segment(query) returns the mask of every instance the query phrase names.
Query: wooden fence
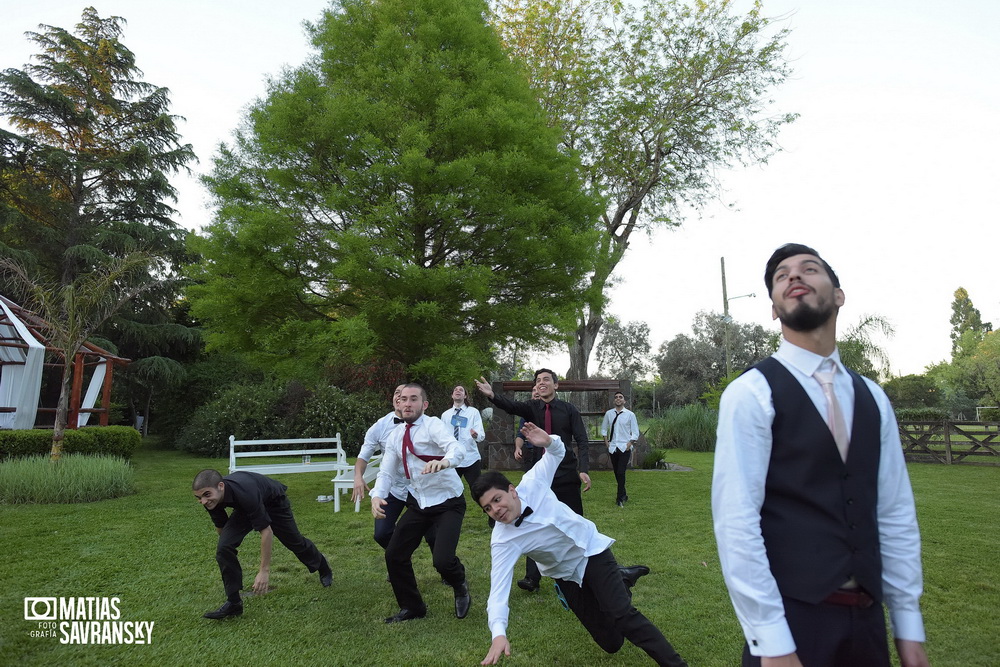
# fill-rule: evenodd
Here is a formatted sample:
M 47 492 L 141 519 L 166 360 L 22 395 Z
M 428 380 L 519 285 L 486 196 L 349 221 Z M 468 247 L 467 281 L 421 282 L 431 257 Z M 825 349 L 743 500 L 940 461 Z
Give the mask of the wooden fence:
M 960 421 L 926 421 L 924 422 L 899 422 L 899 432 L 906 461 L 952 464 L 1000 466 L 1000 422 Z

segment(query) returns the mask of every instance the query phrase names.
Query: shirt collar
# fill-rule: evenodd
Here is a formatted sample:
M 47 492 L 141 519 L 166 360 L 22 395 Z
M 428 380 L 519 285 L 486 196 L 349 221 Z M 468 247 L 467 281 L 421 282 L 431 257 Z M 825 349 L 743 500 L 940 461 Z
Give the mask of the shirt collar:
M 775 355 L 807 376 L 811 376 L 823 366 L 824 362 L 828 359 L 832 361 L 838 373 L 842 372 L 846 373 L 846 369 L 840 359 L 839 350 L 835 348 L 834 352 L 827 358 L 791 343 L 783 338 L 778 350 Z

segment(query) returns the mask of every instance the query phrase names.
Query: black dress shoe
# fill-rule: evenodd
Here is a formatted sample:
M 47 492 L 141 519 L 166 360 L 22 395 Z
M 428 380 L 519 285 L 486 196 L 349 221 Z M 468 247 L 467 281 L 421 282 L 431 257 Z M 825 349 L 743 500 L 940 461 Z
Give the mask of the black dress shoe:
M 389 624 L 402 622 L 425 617 L 426 615 L 426 607 L 425 605 L 413 610 L 407 609 L 401 609 L 393 616 L 385 618 L 385 623 Z
M 204 618 L 215 619 L 222 619 L 231 616 L 237 616 L 243 614 L 243 605 L 242 601 L 238 602 L 227 601 L 223 605 L 216 610 L 204 613 Z
M 540 589 L 540 585 L 539 581 L 534 580 L 527 577 L 517 581 L 517 586 L 523 590 L 530 592 L 534 592 Z
M 324 555 L 322 561 L 318 569 L 319 576 L 322 586 L 328 587 L 332 584 L 333 574 L 328 562 Z
M 636 565 L 638 566 L 626 567 L 620 567 L 621 576 L 628 589 L 629 588 L 633 587 L 641 576 L 647 575 L 650 571 L 648 567 L 643 565 Z
M 467 581 L 463 581 L 459 586 L 454 587 L 455 597 L 455 613 L 457 618 L 462 619 L 466 617 L 469 611 L 471 604 L 471 596 L 468 588 Z

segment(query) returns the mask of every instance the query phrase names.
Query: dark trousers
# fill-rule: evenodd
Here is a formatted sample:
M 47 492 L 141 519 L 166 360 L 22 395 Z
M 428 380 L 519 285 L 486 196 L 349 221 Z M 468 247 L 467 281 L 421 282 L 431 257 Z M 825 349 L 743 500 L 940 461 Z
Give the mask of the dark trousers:
M 881 604 L 875 604 L 866 609 L 825 603 L 813 604 L 783 597 L 786 618 L 796 645 L 796 653 L 804 667 L 839 667 L 847 664 L 853 667 L 890 667 L 889 649 L 883 609 Z M 748 646 L 744 645 L 742 665 L 746 667 L 759 667 L 761 661 L 759 657 L 750 655 Z
M 576 513 L 583 516 L 581 484 L 578 474 L 576 472 L 555 477 L 551 487 L 557 499 L 569 506 Z M 526 557 L 525 578 L 538 583 L 541 578 L 537 565 L 532 559 Z
M 384 555 L 392 588 L 400 608 L 415 610 L 424 606 L 413 571 L 411 557 L 423 538 L 431 529 L 436 533 L 432 550 L 434 567 L 445 581 L 453 587 L 465 582 L 465 568 L 457 556 L 456 551 L 466 507 L 464 494 L 422 510 L 412 495 L 408 496 L 405 510 L 399 519 Z
M 482 467 L 482 460 L 478 460 L 469 466 L 456 468 L 456 471 L 460 478 L 464 477 L 469 486 L 471 494 L 471 487 L 480 476 Z
M 545 450 L 544 448 L 538 447 L 522 447 L 522 468 L 525 473 L 529 471 L 540 459 Z
M 386 503 L 382 508 L 385 513 L 385 517 L 374 521 L 374 540 L 384 549 L 386 549 L 391 539 L 399 516 L 405 506 L 405 501 L 399 499 L 391 494 L 387 494 Z
M 220 570 L 227 599 L 236 602 L 240 600 L 240 592 L 243 586 L 241 565 L 238 560 L 238 548 L 244 539 L 253 529 L 248 517 L 240 511 L 234 511 L 219 535 L 216 557 Z M 281 502 L 266 507 L 271 520 L 271 527 L 274 537 L 294 554 L 312 573 L 320 567 L 323 557 L 314 544 L 300 533 L 297 527 L 287 497 Z
M 608 653 L 616 653 L 621 647 L 626 639 L 643 650 L 658 664 L 673 667 L 682 667 L 687 665 L 655 625 L 632 606 L 629 592 L 622 578 L 619 566 L 611 551 L 608 549 L 589 558 L 584 574 L 582 586 L 571 581 L 557 580 L 558 585 L 564 596 L 568 605 L 600 647 Z
M 616 502 L 624 502 L 627 497 L 625 482 L 627 466 L 631 457 L 631 450 L 621 451 L 617 449 L 610 453 L 610 457 L 613 467 L 614 473 L 617 483 L 617 493 Z

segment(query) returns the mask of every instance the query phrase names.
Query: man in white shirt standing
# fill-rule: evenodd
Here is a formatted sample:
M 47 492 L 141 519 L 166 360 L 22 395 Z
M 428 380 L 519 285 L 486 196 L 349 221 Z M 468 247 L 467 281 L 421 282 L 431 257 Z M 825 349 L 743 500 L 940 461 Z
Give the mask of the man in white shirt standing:
M 616 504 L 622 508 L 628 499 L 625 480 L 627 468 L 633 447 L 639 436 L 639 429 L 635 414 L 631 411 L 624 407 L 625 399 L 623 392 L 619 391 L 614 394 L 614 407 L 607 411 L 602 422 L 601 431 L 605 444 L 608 448 L 617 484 L 617 491 Z
M 454 437 L 463 445 L 463 459 L 456 471 L 460 476 L 465 478 L 470 487 L 481 474 L 481 454 L 477 444 L 486 438 L 481 415 L 479 410 L 469 405 L 467 389 L 462 385 L 458 385 L 453 388 L 452 398 L 454 405 L 441 415 L 441 420 L 452 428 Z
M 408 493 L 405 510 L 400 517 L 385 552 L 386 563 L 391 585 L 400 608 L 396 614 L 385 619 L 386 624 L 426 617 L 427 610 L 418 589 L 411 561 L 412 554 L 429 531 L 434 530 L 433 565 L 443 579 L 455 590 L 455 617 L 464 618 L 468 613 L 471 602 L 464 566 L 456 555 L 456 551 L 466 507 L 463 484 L 454 469 L 462 461 L 462 447 L 453 436 L 451 428 L 435 417 L 424 415 L 428 402 L 423 387 L 409 382 L 400 391 L 399 405 L 404 422 L 390 436 L 371 497 L 373 515 L 377 520 L 385 517 L 386 496 L 397 480 L 405 479 Z
M 404 385 L 398 385 L 394 391 L 392 402 L 394 409 L 375 422 L 368 430 L 354 466 L 354 485 L 352 493 L 352 503 L 364 499 L 368 488 L 363 478 L 369 461 L 376 454 L 384 450 L 390 435 L 403 421 L 399 406 L 399 397 Z M 405 505 L 407 490 L 405 480 L 395 482 L 385 499 L 384 518 L 374 520 L 374 540 L 384 549 L 388 546 L 397 520 Z
M 529 421 L 522 430 L 534 446 L 547 448 L 543 456 L 515 488 L 503 474 L 493 471 L 484 473 L 473 487 L 473 493 L 483 510 L 496 522 L 491 539 L 491 588 L 488 605 L 488 621 L 493 638 L 490 650 L 481 664 L 496 664 L 504 654 L 510 656 L 510 645 L 506 635 L 509 613 L 508 601 L 516 562 L 523 553 L 534 559 L 542 575 L 554 578 L 562 598 L 603 650 L 609 653 L 617 653 L 626 639 L 642 649 L 660 665 L 686 667 L 685 663 L 657 628 L 632 606 L 630 589 L 638 578 L 649 571 L 644 565 L 620 569 L 610 549 L 613 539 L 598 532 L 594 523 L 578 514 L 557 498 L 551 488 L 552 479 L 566 451 L 559 435 L 550 436 Z
M 903 667 L 927 667 L 919 599 L 922 592 L 920 541 L 913 498 L 892 407 L 879 385 L 844 368 L 836 346 L 836 320 L 845 298 L 836 274 L 814 249 L 798 244 L 786 244 L 774 252 L 765 269 L 765 283 L 771 296 L 773 317 L 781 322 L 783 340 L 777 352 L 729 384 L 721 399 L 712 491 L 713 518 L 723 574 L 746 640 L 742 665 L 829 667 L 889 667 L 890 661 L 882 604 L 888 606 L 896 647 Z

